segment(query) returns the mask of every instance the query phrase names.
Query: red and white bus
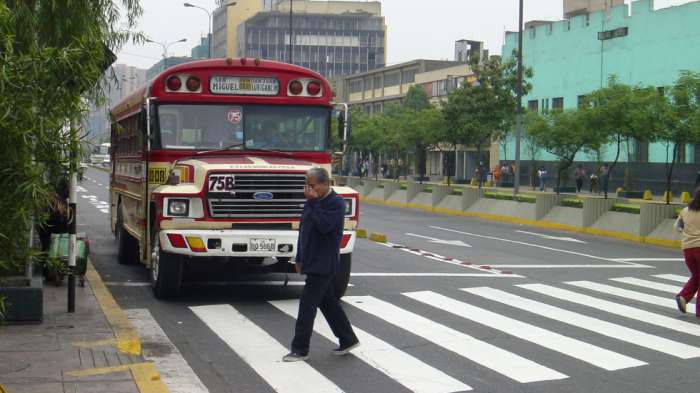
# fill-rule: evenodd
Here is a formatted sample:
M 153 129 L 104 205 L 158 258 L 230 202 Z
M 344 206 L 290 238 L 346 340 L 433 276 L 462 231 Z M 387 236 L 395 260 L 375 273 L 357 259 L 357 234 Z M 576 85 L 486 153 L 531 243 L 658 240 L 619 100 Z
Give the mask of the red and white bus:
M 117 239 L 119 263 L 143 262 L 148 269 L 155 296 L 161 298 L 177 296 L 189 270 L 205 263 L 230 272 L 293 273 L 300 215 L 304 202 L 305 171 L 313 167 L 323 167 L 331 172 L 331 120 L 333 109 L 331 86 L 320 74 L 301 67 L 272 61 L 240 58 L 197 61 L 170 68 L 112 108 L 110 205 L 112 229 Z M 345 199 L 347 208 L 344 233 L 341 246 L 341 268 L 336 279 L 336 292 L 342 296 L 348 284 L 359 216 L 359 196 L 355 190 L 344 187 L 333 187 Z M 345 119 L 340 118 L 340 130 Z

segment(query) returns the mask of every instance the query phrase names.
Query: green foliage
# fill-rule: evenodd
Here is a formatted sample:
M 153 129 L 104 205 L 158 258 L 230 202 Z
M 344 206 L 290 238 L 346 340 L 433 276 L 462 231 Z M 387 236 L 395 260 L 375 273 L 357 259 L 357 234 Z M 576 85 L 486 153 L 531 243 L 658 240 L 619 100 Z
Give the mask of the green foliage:
M 483 197 L 492 199 L 505 200 L 509 200 L 518 202 L 531 203 L 536 203 L 536 197 L 532 195 L 524 194 L 519 194 L 514 196 L 512 193 L 494 192 L 484 192 Z
M 617 203 L 612 206 L 612 211 L 628 213 L 635 214 L 640 214 L 640 209 L 641 209 L 640 205 L 639 205 Z
M 106 48 L 117 50 L 132 34 L 124 31 L 134 27 L 141 10 L 137 0 L 122 0 L 119 5 L 107 0 L 76 0 L 72 2 L 3 0 L 0 4 L 0 190 L 0 210 L 4 213 L 0 224 L 0 267 L 23 261 L 29 256 L 27 237 L 32 216 L 44 221 L 55 181 L 62 172 L 76 172 L 80 150 L 76 127 L 86 111 L 82 99 L 90 97 L 99 102 L 103 96 L 99 82 L 105 69 L 113 60 Z M 125 19 L 120 19 L 120 7 L 124 13 Z
M 579 208 L 583 208 L 583 202 L 581 199 L 573 198 L 566 198 L 561 201 L 561 206 L 568 207 Z
M 431 107 L 428 95 L 424 88 L 419 85 L 412 85 L 407 92 L 403 102 L 403 107 L 411 110 L 414 112 L 419 112 L 427 108 Z

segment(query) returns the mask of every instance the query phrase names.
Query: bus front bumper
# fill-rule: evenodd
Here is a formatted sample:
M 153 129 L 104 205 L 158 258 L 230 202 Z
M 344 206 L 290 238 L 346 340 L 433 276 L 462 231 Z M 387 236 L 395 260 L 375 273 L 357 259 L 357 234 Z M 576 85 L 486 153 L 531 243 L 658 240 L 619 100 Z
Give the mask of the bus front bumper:
M 159 241 L 161 252 L 196 257 L 264 257 L 293 258 L 296 254 L 298 231 L 283 230 L 279 231 L 231 230 L 193 230 L 180 229 L 176 230 L 164 230 L 159 232 Z M 356 239 L 355 231 L 345 231 L 342 236 L 340 254 L 347 254 L 353 251 Z

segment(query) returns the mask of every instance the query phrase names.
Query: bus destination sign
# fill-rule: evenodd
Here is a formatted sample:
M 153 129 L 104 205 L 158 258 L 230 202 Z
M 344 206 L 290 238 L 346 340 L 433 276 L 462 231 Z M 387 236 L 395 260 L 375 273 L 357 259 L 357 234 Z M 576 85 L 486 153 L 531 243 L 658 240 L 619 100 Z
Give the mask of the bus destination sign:
M 276 78 L 262 77 L 244 77 L 222 76 L 213 76 L 210 81 L 210 90 L 212 94 L 231 95 L 245 95 L 268 96 L 276 96 L 279 92 L 279 82 Z

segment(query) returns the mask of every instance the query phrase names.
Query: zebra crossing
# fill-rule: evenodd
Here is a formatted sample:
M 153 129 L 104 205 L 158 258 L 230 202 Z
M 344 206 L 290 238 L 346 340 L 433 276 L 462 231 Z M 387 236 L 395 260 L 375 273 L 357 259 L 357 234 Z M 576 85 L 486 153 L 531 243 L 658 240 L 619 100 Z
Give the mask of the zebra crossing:
M 351 356 L 408 391 L 426 393 L 445 393 L 477 390 L 491 379 L 501 378 L 513 384 L 565 383 L 575 377 L 574 370 L 586 367 L 595 372 L 622 372 L 627 369 L 652 368 L 666 362 L 700 358 L 700 321 L 691 314 L 679 316 L 672 296 L 686 277 L 670 274 L 660 274 L 642 278 L 614 277 L 600 281 L 568 281 L 554 284 L 532 283 L 497 286 L 466 286 L 443 293 L 428 290 L 405 292 L 390 299 L 369 295 L 350 295 L 342 298 L 362 344 Z M 281 341 L 232 304 L 190 306 L 190 310 L 275 392 L 337 392 L 354 390 L 326 375 L 313 358 L 328 362 L 323 353 L 312 351 L 310 362 L 284 363 L 280 359 L 288 350 L 288 343 Z M 269 300 L 279 325 L 292 328 L 298 305 L 297 299 Z M 319 312 L 314 328 L 316 334 L 333 343 L 337 340 Z M 441 368 L 440 357 L 460 360 L 466 370 L 462 374 Z M 470 327 L 476 325 L 512 341 L 490 339 L 470 334 Z M 418 343 L 415 348 L 399 345 L 396 337 L 403 335 Z M 522 351 L 523 345 L 510 345 L 514 341 L 541 348 L 537 351 Z M 556 361 L 562 357 L 570 358 L 576 369 Z M 474 368 L 490 372 L 475 376 Z M 387 326 L 392 327 L 393 334 L 387 335 Z M 430 351 L 430 356 L 421 356 L 422 351 Z M 555 321 L 544 326 L 543 321 Z

